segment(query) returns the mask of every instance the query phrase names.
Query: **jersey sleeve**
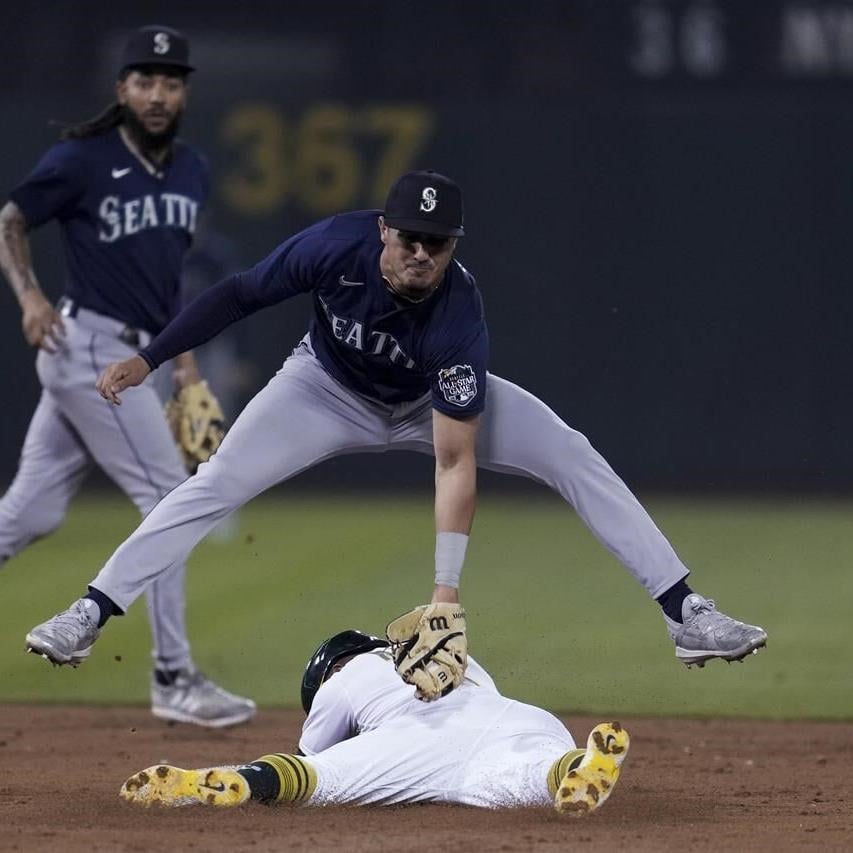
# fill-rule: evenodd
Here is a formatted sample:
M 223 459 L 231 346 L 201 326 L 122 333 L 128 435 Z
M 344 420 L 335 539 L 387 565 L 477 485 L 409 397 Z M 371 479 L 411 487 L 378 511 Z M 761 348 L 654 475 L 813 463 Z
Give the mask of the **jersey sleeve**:
M 429 359 L 428 368 L 430 375 L 432 404 L 433 408 L 453 418 L 463 419 L 475 416 L 484 410 L 486 399 L 486 377 L 489 347 L 488 334 L 479 293 L 475 292 L 471 303 L 442 333 L 442 341 L 435 348 Z
M 269 255 L 253 267 L 241 274 L 239 295 L 243 303 L 255 310 L 275 304 L 298 294 L 312 291 L 323 273 L 325 259 L 322 245 L 310 230 L 295 235 L 284 242 Z
M 233 323 L 258 311 L 313 288 L 319 266 L 312 241 L 306 232 L 301 232 L 282 244 L 266 258 L 248 270 L 231 276 L 204 291 L 185 306 L 140 354 L 152 369 L 182 353 L 202 345 Z
M 54 218 L 61 219 L 69 213 L 83 194 L 85 185 L 84 164 L 69 143 L 60 143 L 47 151 L 27 178 L 10 191 L 10 198 L 21 210 L 29 227 L 36 227 Z
M 308 716 L 304 723 L 299 743 L 299 748 L 303 755 L 310 756 L 322 751 L 356 734 L 356 721 L 352 702 L 343 679 L 335 675 L 324 682 L 316 693 Z

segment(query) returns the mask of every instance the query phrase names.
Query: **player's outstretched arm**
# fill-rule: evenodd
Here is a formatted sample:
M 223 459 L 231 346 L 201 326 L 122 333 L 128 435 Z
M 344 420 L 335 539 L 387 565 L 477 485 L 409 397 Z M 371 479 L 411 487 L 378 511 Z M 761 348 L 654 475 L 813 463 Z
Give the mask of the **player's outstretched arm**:
M 479 418 L 457 419 L 433 410 L 433 436 L 436 465 L 435 474 L 436 573 L 432 602 L 458 602 L 458 587 L 468 539 L 474 516 L 476 501 L 476 464 L 475 449 Z
M 436 462 L 435 483 L 435 519 L 436 523 L 435 586 L 431 604 L 420 606 L 392 621 L 386 628 L 397 672 L 406 682 L 415 685 L 417 697 L 424 701 L 434 701 L 462 683 L 467 663 L 467 648 L 465 610 L 459 605 L 458 588 L 476 503 L 476 462 L 475 451 L 478 417 L 457 419 L 433 410 L 433 437 Z
M 109 364 L 99 377 L 96 383 L 97 390 L 103 398 L 116 405 L 121 405 L 119 394 L 127 388 L 140 385 L 151 371 L 150 365 L 140 356 L 136 355 L 129 359 L 119 362 Z

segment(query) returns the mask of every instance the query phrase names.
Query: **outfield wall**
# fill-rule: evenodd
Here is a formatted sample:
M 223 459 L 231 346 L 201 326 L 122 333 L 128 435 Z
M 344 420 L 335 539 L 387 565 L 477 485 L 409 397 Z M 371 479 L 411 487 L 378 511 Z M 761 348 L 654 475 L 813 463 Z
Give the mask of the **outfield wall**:
M 252 264 L 291 232 L 336 210 L 378 205 L 392 176 L 408 168 L 433 167 L 453 175 L 466 191 L 468 232 L 458 256 L 478 276 L 490 320 L 493 370 L 527 386 L 588 436 L 631 483 L 644 488 L 853 490 L 853 456 L 847 449 L 853 406 L 849 385 L 850 345 L 853 112 L 853 6 L 846 2 L 656 2 L 582 2 L 381 4 L 367 3 L 183 3 L 30 3 L 0 35 L 0 61 L 8 84 L 0 95 L 8 129 L 0 140 L 0 186 L 6 191 L 56 135 L 47 119 L 75 120 L 93 113 L 108 99 L 116 52 L 127 27 L 159 20 L 182 28 L 192 37 L 197 73 L 184 135 L 207 151 L 214 171 L 213 244 L 228 251 L 195 269 L 194 287 L 223 268 Z M 306 326 L 306 301 L 263 312 L 229 334 L 212 376 L 236 410 L 277 366 Z M 2 399 L 13 400 L 0 424 L 0 477 L 10 479 L 38 389 L 12 297 L 6 294 L 1 315 Z M 37 269 L 48 292 L 61 294 L 61 248 L 55 230 L 34 235 Z M 375 473 L 386 486 L 401 476 L 397 465 L 331 467 L 317 482 L 358 482 Z

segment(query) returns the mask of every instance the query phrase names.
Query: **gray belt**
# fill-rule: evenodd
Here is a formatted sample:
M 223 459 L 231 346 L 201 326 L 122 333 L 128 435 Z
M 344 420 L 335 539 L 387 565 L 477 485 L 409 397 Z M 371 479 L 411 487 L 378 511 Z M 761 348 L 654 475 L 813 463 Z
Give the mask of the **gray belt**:
M 57 304 L 57 309 L 61 316 L 75 319 L 82 325 L 93 330 L 115 337 L 130 347 L 140 349 L 148 346 L 152 338 L 151 334 L 144 330 L 131 327 L 118 320 L 82 307 L 66 296 L 62 296 Z

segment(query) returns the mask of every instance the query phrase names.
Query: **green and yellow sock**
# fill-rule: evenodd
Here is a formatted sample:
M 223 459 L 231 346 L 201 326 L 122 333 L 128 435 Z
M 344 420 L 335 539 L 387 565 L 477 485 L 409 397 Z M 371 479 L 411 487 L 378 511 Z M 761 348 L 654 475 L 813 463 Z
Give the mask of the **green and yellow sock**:
M 554 762 L 548 773 L 547 781 L 550 794 L 554 798 L 559 787 L 564 775 L 569 771 L 578 768 L 586 753 L 586 749 L 575 749 L 566 753 Z
M 241 776 L 246 779 L 251 791 L 251 799 L 267 802 L 305 802 L 312 796 L 317 784 L 317 774 L 313 767 L 302 757 L 289 754 L 269 754 L 237 769 Z

